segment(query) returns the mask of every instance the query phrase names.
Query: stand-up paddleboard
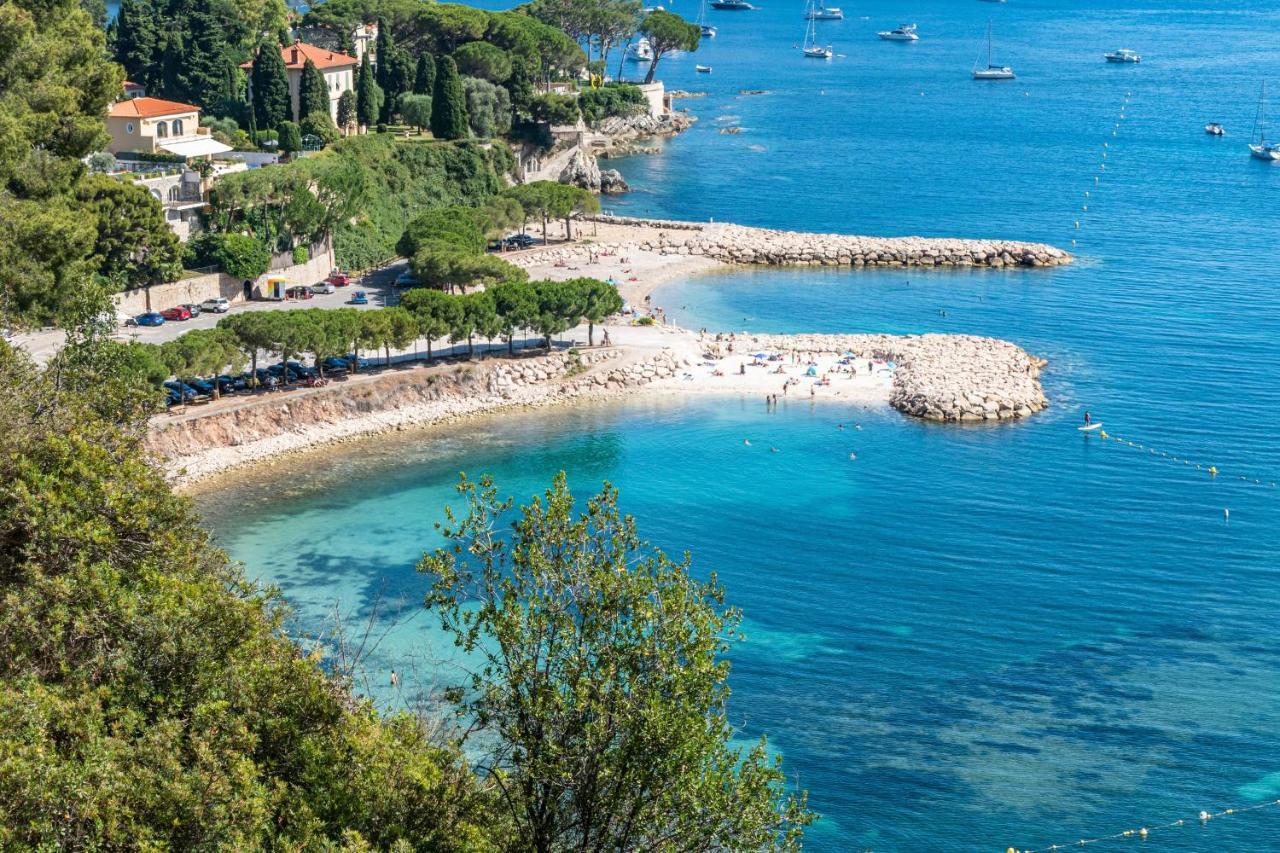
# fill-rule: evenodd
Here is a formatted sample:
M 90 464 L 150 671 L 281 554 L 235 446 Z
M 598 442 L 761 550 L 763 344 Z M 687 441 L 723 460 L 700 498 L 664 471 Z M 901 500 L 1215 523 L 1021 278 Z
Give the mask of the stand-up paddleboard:
M 1080 431 L 1085 432 L 1089 432 L 1094 431 L 1099 429 L 1104 425 L 1100 422 L 1096 422 L 1085 426 L 1081 426 L 1077 428 Z

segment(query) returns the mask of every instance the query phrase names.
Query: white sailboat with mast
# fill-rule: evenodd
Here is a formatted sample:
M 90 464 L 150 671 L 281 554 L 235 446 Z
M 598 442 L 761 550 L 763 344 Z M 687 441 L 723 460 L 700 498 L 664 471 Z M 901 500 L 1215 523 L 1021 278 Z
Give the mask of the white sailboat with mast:
M 700 28 L 700 33 L 703 38 L 715 38 L 717 34 L 717 30 L 715 26 L 708 25 L 706 22 L 707 4 L 707 0 L 701 0 L 697 23 Z
M 1261 90 L 1254 131 L 1254 142 L 1249 145 L 1251 154 L 1254 158 L 1270 162 L 1280 161 L 1280 143 L 1267 142 L 1266 93 L 1266 86 L 1264 80 Z
M 972 72 L 973 80 L 998 80 L 1015 79 L 1014 70 L 1008 65 L 996 65 L 993 60 L 992 24 L 989 19 L 987 31 L 987 63 L 985 67 L 981 67 L 980 63 L 976 61 Z
M 815 0 L 809 0 L 806 4 L 806 14 L 807 24 L 803 48 L 803 55 L 807 58 L 814 58 L 828 60 L 832 58 L 833 52 L 830 46 L 823 47 L 817 44 L 816 33 Z

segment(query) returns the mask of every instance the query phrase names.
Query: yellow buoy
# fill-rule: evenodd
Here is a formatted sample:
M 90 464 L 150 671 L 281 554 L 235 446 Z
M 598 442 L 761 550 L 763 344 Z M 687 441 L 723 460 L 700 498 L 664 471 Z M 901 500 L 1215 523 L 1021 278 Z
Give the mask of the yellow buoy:
M 1211 466 L 1208 470 L 1211 476 L 1215 476 L 1215 478 L 1218 473 L 1216 466 Z

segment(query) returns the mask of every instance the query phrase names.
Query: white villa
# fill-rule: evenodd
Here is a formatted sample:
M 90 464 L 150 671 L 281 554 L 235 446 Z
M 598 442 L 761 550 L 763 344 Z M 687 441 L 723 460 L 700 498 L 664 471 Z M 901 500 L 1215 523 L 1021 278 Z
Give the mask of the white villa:
M 213 139 L 209 130 L 199 126 L 200 110 L 198 106 L 142 96 L 129 98 L 112 104 L 108 111 L 107 128 L 111 140 L 108 149 L 113 154 L 136 152 L 147 154 L 167 153 L 189 158 L 205 157 L 230 151 L 231 147 Z
M 297 122 L 303 117 L 299 115 L 300 88 L 304 66 L 308 59 L 315 65 L 324 78 L 329 94 L 330 117 L 337 123 L 337 104 L 342 94 L 347 91 L 354 91 L 359 60 L 351 56 L 296 40 L 292 45 L 281 47 L 281 53 L 287 72 L 293 118 Z M 252 62 L 240 65 L 247 70 L 252 69 Z

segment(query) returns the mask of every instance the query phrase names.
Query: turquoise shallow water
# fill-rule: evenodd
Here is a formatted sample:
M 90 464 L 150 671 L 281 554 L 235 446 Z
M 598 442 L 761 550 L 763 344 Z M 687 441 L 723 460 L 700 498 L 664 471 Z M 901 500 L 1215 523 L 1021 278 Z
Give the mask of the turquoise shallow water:
M 459 471 L 488 472 L 523 499 L 564 468 L 582 494 L 611 479 L 648 536 L 671 551 L 692 550 L 696 572 L 717 571 L 747 618 L 748 641 L 735 652 L 733 714 L 746 736 L 767 731 L 824 819 L 809 835 L 814 850 L 994 850 L 1048 845 L 1280 796 L 1280 646 L 1276 639 L 1280 494 L 1266 484 L 1280 478 L 1280 313 L 1275 294 L 1280 170 L 1250 161 L 1244 148 L 1260 78 L 1280 79 L 1280 14 L 1261 3 L 919 1 L 846 4 L 847 20 L 824 27 L 843 59 L 806 64 L 791 47 L 803 29 L 797 10 L 776 2 L 751 15 L 716 15 L 717 42 L 664 68 L 669 86 L 710 90 L 710 97 L 688 102 L 703 120 L 658 156 L 620 162 L 638 191 L 609 204 L 625 212 L 852 232 L 1080 240 L 1078 264 L 1054 271 L 937 273 L 744 270 L 672 283 L 655 300 L 688 324 L 767 331 L 972 332 L 1007 337 L 1052 361 L 1044 379 L 1053 407 L 1027 423 L 969 430 L 907 421 L 890 410 L 792 403 L 771 414 L 756 399 L 636 400 L 482 421 L 460 430 L 371 439 L 358 451 L 308 460 L 304 476 L 261 476 L 200 499 L 221 542 L 256 575 L 278 583 L 299 609 L 299 630 L 314 630 L 335 600 L 358 614 L 374 597 L 418 601 L 423 585 L 412 571 Z M 1151 842 L 1168 851 L 1280 849 L 1280 809 L 1180 829 Z M 421 684 L 447 649 L 419 617 L 378 646 L 374 669 L 396 666 Z M 983 86 L 966 79 L 989 15 L 994 18 L 999 55 L 1018 69 L 1018 82 Z M 1142 449 L 1083 439 L 1074 429 L 1084 407 Z M 920 24 L 921 44 L 881 44 L 872 33 L 910 19 Z M 1099 54 L 1126 45 L 1145 54 L 1141 67 L 1106 67 Z M 1224 121 L 1230 136 L 1215 141 L 1200 130 L 1207 120 Z M 1223 469 L 1216 480 L 1161 453 Z M 732 121 L 747 129 L 734 137 L 715 132 Z M 713 75 L 694 75 L 693 61 L 714 65 Z

